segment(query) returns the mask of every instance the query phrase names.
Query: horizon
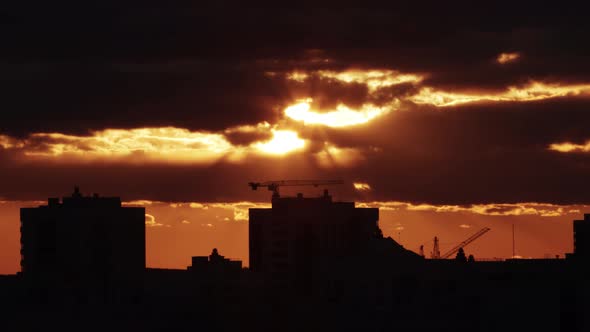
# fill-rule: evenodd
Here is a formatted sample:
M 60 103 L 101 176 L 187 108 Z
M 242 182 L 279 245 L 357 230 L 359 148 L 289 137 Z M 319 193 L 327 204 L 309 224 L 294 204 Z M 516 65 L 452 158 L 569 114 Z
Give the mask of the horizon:
M 371 202 L 353 201 L 357 207 L 376 207 L 380 209 L 379 225 L 385 237 L 390 237 L 407 249 L 419 254 L 419 245 L 424 245 L 425 258 L 430 258 L 434 236 L 440 237 L 441 252 L 444 252 L 484 227 L 489 227 L 493 230 L 465 248 L 466 254 L 473 254 L 477 260 L 501 260 L 512 258 L 565 258 L 565 254 L 573 252 L 573 219 L 583 219 L 585 206 L 538 205 L 529 203 L 513 204 L 491 204 L 484 206 L 434 205 L 399 202 Z M 267 196 L 267 202 L 246 201 L 234 202 L 188 202 L 122 201 L 122 206 L 138 206 L 146 208 L 146 259 L 148 268 L 186 269 L 192 256 L 207 255 L 215 247 L 228 258 L 241 260 L 245 267 L 249 266 L 248 251 L 248 208 L 271 208 L 270 191 L 260 190 L 263 194 L 252 192 L 256 197 Z M 0 274 L 13 274 L 20 271 L 19 254 L 18 210 L 23 207 L 35 207 L 48 204 L 47 200 L 24 202 L 1 202 L 0 207 L 0 219 L 14 221 L 11 227 L 2 227 L 1 249 L 5 254 L 0 267 Z M 320 197 L 323 188 L 283 188 L 284 197 L 295 197 L 296 192 L 305 193 L 303 197 Z M 335 201 L 352 201 L 339 196 L 335 187 L 327 187 Z M 512 257 L 512 225 L 515 225 L 516 256 Z M 93 196 L 82 189 L 82 195 Z M 56 197 L 69 197 L 68 193 Z

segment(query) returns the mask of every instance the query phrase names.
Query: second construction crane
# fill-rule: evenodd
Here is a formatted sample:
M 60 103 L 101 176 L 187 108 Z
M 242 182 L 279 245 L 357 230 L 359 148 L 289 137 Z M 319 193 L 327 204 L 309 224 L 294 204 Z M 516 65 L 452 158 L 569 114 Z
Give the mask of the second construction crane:
M 313 186 L 317 187 L 321 185 L 330 185 L 343 184 L 343 180 L 279 180 L 277 181 L 251 182 L 247 184 L 253 189 L 251 190 L 256 190 L 260 187 L 266 187 L 268 190 L 273 192 L 272 198 L 279 198 L 279 187 L 284 186 Z
M 439 248 L 439 242 L 437 237 L 434 238 L 434 246 L 433 251 L 431 255 L 433 259 L 446 259 L 450 257 L 461 249 L 474 241 L 492 229 L 485 227 L 474 234 L 448 251 L 441 255 Z

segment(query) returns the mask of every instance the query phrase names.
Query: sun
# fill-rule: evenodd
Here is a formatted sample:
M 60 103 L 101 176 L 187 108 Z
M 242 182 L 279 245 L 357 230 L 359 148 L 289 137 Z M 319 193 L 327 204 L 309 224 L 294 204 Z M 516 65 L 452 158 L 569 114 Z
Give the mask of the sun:
M 286 108 L 283 113 L 289 118 L 311 125 L 324 125 L 330 127 L 344 127 L 357 125 L 367 123 L 373 119 L 389 112 L 389 109 L 372 105 L 366 104 L 357 110 L 352 109 L 343 104 L 339 104 L 335 109 L 325 112 L 318 112 L 311 109 L 312 98 L 308 98 Z
M 305 148 L 305 140 L 300 138 L 296 132 L 288 130 L 272 130 L 273 136 L 271 140 L 264 142 L 257 143 L 253 146 L 258 150 L 268 154 L 277 155 L 282 155 L 298 150 Z

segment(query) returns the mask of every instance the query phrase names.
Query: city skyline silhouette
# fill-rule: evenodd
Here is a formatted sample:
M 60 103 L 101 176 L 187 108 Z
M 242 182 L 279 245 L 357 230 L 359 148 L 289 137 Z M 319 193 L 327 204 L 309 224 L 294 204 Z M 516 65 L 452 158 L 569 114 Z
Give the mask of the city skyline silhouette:
M 541 259 L 511 259 L 503 261 L 478 261 L 460 246 L 455 258 L 427 258 L 406 249 L 390 237 L 385 237 L 378 225 L 379 208 L 356 208 L 355 203 L 334 201 L 327 189 L 317 197 L 282 196 L 274 186 L 271 208 L 250 208 L 249 234 L 250 268 L 241 267 L 243 262 L 227 259 L 214 247 L 209 256 L 193 256 L 191 265 L 183 269 L 146 268 L 145 208 L 122 206 L 119 197 L 86 196 L 76 187 L 71 195 L 61 198 L 48 198 L 46 205 L 21 209 L 21 271 L 15 276 L 3 276 L 0 280 L 0 289 L 15 306 L 6 310 L 15 318 L 14 323 L 26 329 L 39 329 L 47 321 L 22 322 L 27 313 L 42 310 L 61 317 L 53 321 L 56 327 L 70 329 L 98 314 L 107 319 L 101 323 L 116 324 L 120 328 L 158 329 L 165 326 L 183 330 L 198 323 L 204 329 L 225 330 L 241 327 L 250 330 L 297 330 L 306 326 L 310 330 L 367 328 L 372 329 L 409 328 L 417 330 L 440 328 L 493 330 L 509 322 L 514 326 L 544 331 L 560 330 L 583 331 L 589 322 L 585 318 L 589 256 L 590 214 L 572 222 L 574 251 L 565 256 Z M 168 306 L 152 317 L 150 308 L 165 300 Z M 506 300 L 513 301 L 520 309 L 518 317 L 512 315 L 513 307 L 504 305 Z M 448 316 L 460 307 L 469 315 L 453 318 Z M 439 305 L 435 311 L 421 309 L 423 303 Z M 230 311 L 232 318 L 221 321 L 215 318 Z M 488 315 L 504 316 L 490 324 Z M 348 318 L 334 321 L 335 317 L 346 313 Z M 292 318 L 300 315 L 306 318 L 293 322 Z M 545 316 L 531 321 L 542 311 Z M 376 317 L 395 317 L 394 321 Z M 30 308 L 21 312 L 21 305 Z
M 588 331 L 588 217 L 590 210 L 590 89 L 590 26 L 583 4 L 520 2 L 398 2 L 381 0 L 354 4 L 273 3 L 117 1 L 105 0 L 98 3 L 9 2 L 0 9 L 2 50 L 0 58 L 0 290 L 0 330 L 350 331 Z

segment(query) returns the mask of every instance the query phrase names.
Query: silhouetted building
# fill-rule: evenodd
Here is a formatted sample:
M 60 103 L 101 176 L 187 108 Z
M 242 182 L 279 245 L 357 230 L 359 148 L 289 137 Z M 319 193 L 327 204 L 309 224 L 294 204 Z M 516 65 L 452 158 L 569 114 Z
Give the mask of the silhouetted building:
M 210 256 L 192 256 L 192 265 L 186 268 L 189 271 L 206 276 L 210 276 L 220 278 L 238 278 L 242 269 L 242 262 L 228 259 L 218 253 L 218 249 L 214 248 Z
M 379 233 L 378 222 L 379 214 L 377 208 L 356 208 L 353 202 L 333 202 L 331 196 L 325 191 L 323 196 L 312 198 L 303 197 L 300 193 L 297 197 L 273 197 L 272 208 L 268 209 L 253 208 L 249 210 L 249 230 L 250 270 L 268 275 L 274 282 L 287 286 L 294 281 L 299 285 L 307 283 L 313 278 L 313 274 L 322 263 L 354 254 Z
M 574 220 L 573 224 L 574 232 L 574 256 L 581 258 L 590 258 L 590 214 L 584 214 L 584 219 L 580 220 Z
M 24 278 L 32 284 L 41 287 L 45 285 L 60 289 L 70 289 L 75 293 L 84 293 L 91 289 L 103 293 L 108 289 L 127 289 L 141 287 L 145 264 L 145 209 L 140 207 L 122 207 L 120 198 L 116 197 L 82 196 L 77 187 L 71 197 L 66 197 L 60 202 L 58 198 L 48 198 L 48 204 L 33 208 L 21 208 L 21 268 Z

